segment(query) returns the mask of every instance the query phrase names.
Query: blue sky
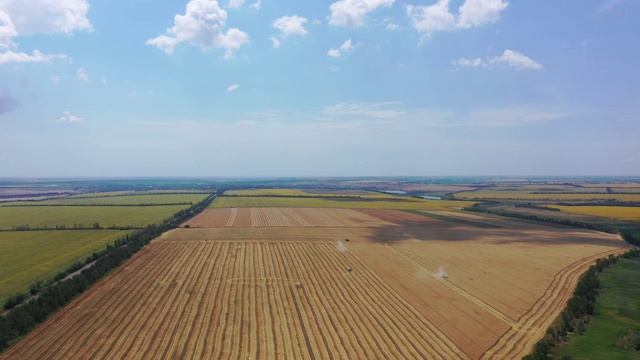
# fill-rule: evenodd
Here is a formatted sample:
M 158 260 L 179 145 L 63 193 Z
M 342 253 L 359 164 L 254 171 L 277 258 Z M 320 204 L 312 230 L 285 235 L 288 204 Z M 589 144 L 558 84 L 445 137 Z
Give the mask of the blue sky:
M 495 0 L 342 0 L 338 1 L 262 0 L 170 0 L 0 0 L 0 177 L 151 176 L 335 176 L 464 175 L 640 175 L 640 22 L 640 2 L 632 0 L 517 1 Z

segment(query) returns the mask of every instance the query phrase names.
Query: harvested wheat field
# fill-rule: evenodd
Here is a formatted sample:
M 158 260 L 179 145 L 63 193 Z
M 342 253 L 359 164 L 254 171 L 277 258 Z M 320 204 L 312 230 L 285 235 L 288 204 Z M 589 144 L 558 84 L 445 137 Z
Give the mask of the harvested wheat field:
M 499 219 L 489 219 L 496 227 L 486 228 L 395 210 L 352 210 L 337 213 L 329 209 L 278 209 L 260 209 L 241 209 L 211 209 L 190 221 L 191 227 L 167 232 L 118 270 L 107 277 L 4 354 L 0 358 L 45 358 L 60 359 L 83 358 L 178 358 L 201 359 L 253 358 L 278 359 L 381 358 L 476 359 L 515 359 L 527 354 L 565 304 L 581 273 L 599 257 L 624 251 L 628 246 L 616 236 L 571 228 L 559 228 L 508 221 L 502 227 Z M 483 218 L 459 216 L 466 221 L 479 221 Z M 438 213 L 454 220 L 458 213 Z M 235 227 L 236 219 L 243 219 L 244 227 Z

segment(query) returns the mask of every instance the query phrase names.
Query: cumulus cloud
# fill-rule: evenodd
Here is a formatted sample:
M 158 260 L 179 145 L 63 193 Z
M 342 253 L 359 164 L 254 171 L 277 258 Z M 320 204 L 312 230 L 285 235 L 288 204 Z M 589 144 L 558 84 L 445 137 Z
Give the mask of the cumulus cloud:
M 274 37 L 270 37 L 271 42 L 272 40 L 273 48 L 279 48 L 281 44 L 280 45 L 280 41 L 276 38 Z
M 20 102 L 19 98 L 11 93 L 10 91 L 6 90 L 0 90 L 0 115 L 14 111 L 19 106 Z
M 459 16 L 458 27 L 465 28 L 479 26 L 489 23 L 495 23 L 499 18 L 501 12 L 507 8 L 508 4 L 505 0 L 467 0 L 459 9 Z
M 362 116 L 378 118 L 380 119 L 385 118 L 385 119 L 398 117 L 406 113 L 404 111 L 396 110 L 392 108 L 402 103 L 396 102 L 385 102 L 369 103 L 349 102 L 347 103 L 339 103 L 335 105 L 325 107 L 323 112 L 327 115 L 340 116 Z
M 245 0 L 230 0 L 228 6 L 230 8 L 238 8 L 242 6 L 244 4 Z
M 304 36 L 308 34 L 308 31 L 304 28 L 304 24 L 308 21 L 306 18 L 295 15 L 291 16 L 284 16 L 275 20 L 272 26 L 282 31 L 285 36 L 295 35 Z
M 205 0 L 190 0 L 186 7 L 186 11 L 184 15 L 176 14 L 174 21 L 174 26 L 166 30 L 167 35 L 161 35 L 146 42 L 147 45 L 152 45 L 168 54 L 172 54 L 176 45 L 182 42 L 186 42 L 199 47 L 204 51 L 215 49 L 226 49 L 225 59 L 233 58 L 233 53 L 249 41 L 249 36 L 244 32 L 236 28 L 232 28 L 224 32 L 227 18 L 227 12 L 221 9 L 217 1 Z
M 406 9 L 407 13 L 411 20 L 414 28 L 419 32 L 426 33 L 424 32 L 455 30 L 456 24 L 455 16 L 449 12 L 449 0 L 439 0 L 436 4 L 425 6 L 418 6 L 408 5 Z
M 489 59 L 489 63 L 503 63 L 511 67 L 514 67 L 518 69 L 541 69 L 542 67 L 540 64 L 523 54 L 512 50 L 506 49 L 501 56 Z
M 356 48 L 351 39 L 347 39 L 340 47 L 341 48 L 335 49 L 333 48 L 328 51 L 327 55 L 333 57 L 338 57 L 343 53 L 352 51 Z
M 32 35 L 38 33 L 50 34 L 55 33 L 69 34 L 76 30 L 92 30 L 93 28 L 87 17 L 87 13 L 89 9 L 89 3 L 85 0 L 31 0 L 27 1 L 23 0 L 4 0 L 0 2 L 0 12 L 7 14 L 11 18 L 16 30 L 19 35 Z
M 391 7 L 395 0 L 340 0 L 330 5 L 331 14 L 329 17 L 329 25 L 340 26 L 351 28 L 358 28 L 363 26 L 366 15 L 381 7 Z
M 89 78 L 88 74 L 84 68 L 79 68 L 76 73 L 75 78 L 75 80 L 84 82 L 88 83 L 89 82 Z
M 484 60 L 479 58 L 469 59 L 462 58 L 452 61 L 452 64 L 457 67 L 471 68 L 486 67 L 497 64 L 503 64 L 521 70 L 529 69 L 530 70 L 541 69 L 542 65 L 522 53 L 513 50 L 505 49 L 502 55 L 495 57 L 491 57 Z
M 51 76 L 50 79 L 53 83 L 59 83 L 62 79 L 66 78 L 64 76 L 54 75 L 55 76 Z
M 64 111 L 62 117 L 61 117 L 56 121 L 60 122 L 77 123 L 84 121 L 84 119 L 80 117 L 73 115 L 68 111 Z
M 55 59 L 68 59 L 67 55 L 59 54 L 44 54 L 38 50 L 34 50 L 31 54 L 20 52 L 15 52 L 10 50 L 0 54 L 0 64 L 19 63 L 36 63 L 49 62 Z
M 31 54 L 9 50 L 10 49 L 16 50 L 17 46 L 12 39 L 19 36 L 28 36 L 40 33 L 45 34 L 52 34 L 57 33 L 68 34 L 78 30 L 84 30 L 91 31 L 93 28 L 87 17 L 89 6 L 86 0 L 31 0 L 27 1 L 21 0 L 2 0 L 0 4 L 0 50 L 7 50 L 0 55 L 0 64 L 11 63 L 29 63 L 48 62 L 53 59 L 68 58 L 64 55 L 57 54 L 51 55 L 46 55 L 36 50 Z
M 451 31 L 479 26 L 496 22 L 500 17 L 500 13 L 506 9 L 509 4 L 504 0 L 467 0 L 459 7 L 457 15 L 450 11 L 450 0 L 438 0 L 435 4 L 431 5 L 418 6 L 408 5 L 405 10 L 411 21 L 413 28 L 428 38 L 433 32 L 440 31 Z
M 238 89 L 239 87 L 240 89 L 240 85 L 236 84 L 232 84 L 234 85 L 230 85 L 227 89 L 227 91 L 234 91 Z

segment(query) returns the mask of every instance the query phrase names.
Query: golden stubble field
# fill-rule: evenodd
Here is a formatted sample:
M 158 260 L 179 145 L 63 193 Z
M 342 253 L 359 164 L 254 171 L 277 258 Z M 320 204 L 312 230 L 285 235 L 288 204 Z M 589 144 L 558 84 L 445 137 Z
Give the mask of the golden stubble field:
M 481 228 L 394 210 L 386 210 L 286 209 L 270 209 L 224 209 L 211 209 L 191 221 L 192 227 L 168 232 L 45 323 L 0 358 L 108 359 L 115 358 L 285 359 L 374 358 L 513 359 L 525 355 L 565 304 L 580 274 L 598 257 L 623 251 L 627 246 L 615 236 L 566 228 L 560 229 L 507 220 L 481 218 L 470 214 L 445 213 L 449 216 L 495 223 L 495 228 Z

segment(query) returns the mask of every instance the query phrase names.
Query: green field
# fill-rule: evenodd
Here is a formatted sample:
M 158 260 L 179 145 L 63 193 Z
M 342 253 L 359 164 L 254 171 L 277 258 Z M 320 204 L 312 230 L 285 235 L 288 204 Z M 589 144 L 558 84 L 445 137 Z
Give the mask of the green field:
M 13 232 L 0 232 L 0 307 L 8 297 L 17 292 L 27 292 L 31 284 L 39 280 L 46 280 L 53 277 L 59 272 L 65 270 L 77 261 L 83 261 L 94 252 L 105 248 L 108 243 L 126 235 L 129 231 L 93 230 L 69 230 L 65 231 L 35 231 Z
M 32 228 L 41 227 L 52 227 L 64 225 L 68 228 L 72 228 L 74 224 L 81 224 L 86 228 L 90 227 L 95 223 L 99 223 L 103 227 L 115 226 L 120 227 L 142 227 L 159 222 L 179 211 L 188 207 L 188 205 L 173 205 L 171 206 L 144 206 L 140 207 L 130 206 L 40 206 L 14 207 L 0 207 L 0 230 L 10 230 L 17 226 L 28 225 Z
M 586 327 L 586 332 L 582 335 L 573 335 L 569 340 L 568 344 L 555 350 L 554 358 L 559 359 L 568 355 L 573 359 L 618 360 L 640 359 L 640 352 L 633 350 L 634 342 L 640 338 L 640 275 L 640 258 L 620 260 L 600 275 L 601 291 L 596 303 L 596 315 Z
M 148 191 L 121 191 L 105 192 L 89 193 L 85 193 L 69 196 L 69 198 L 80 198 L 95 197 L 118 196 L 135 196 L 140 195 L 163 194 L 199 194 L 201 193 L 206 194 L 210 194 L 213 190 L 209 191 L 201 190 L 152 190 Z
M 188 203 L 196 203 L 201 201 L 210 194 L 156 194 L 152 195 L 115 196 L 97 197 L 99 196 L 80 198 L 69 197 L 42 201 L 31 201 L 9 202 L 1 203 L 0 206 L 31 206 L 54 205 L 132 205 L 165 204 Z
M 437 210 L 466 207 L 471 206 L 473 202 L 439 200 L 423 200 L 414 198 L 384 195 L 378 197 L 347 199 L 306 198 L 266 197 L 219 197 L 209 206 L 218 208 L 231 207 L 278 207 L 335 208 L 372 209 L 395 209 L 418 210 Z

